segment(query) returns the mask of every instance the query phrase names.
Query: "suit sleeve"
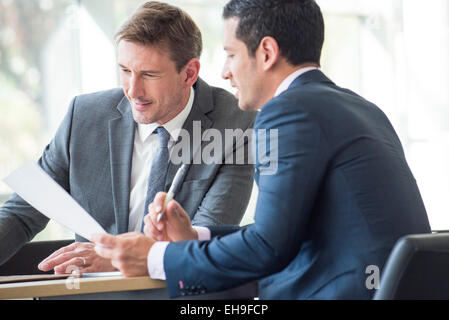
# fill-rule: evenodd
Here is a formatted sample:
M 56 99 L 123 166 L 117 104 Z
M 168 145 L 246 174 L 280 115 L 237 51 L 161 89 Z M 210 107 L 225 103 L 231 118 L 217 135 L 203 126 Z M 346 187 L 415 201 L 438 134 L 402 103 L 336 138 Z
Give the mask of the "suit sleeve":
M 38 233 L 43 230 L 48 223 L 49 219 L 31 206 L 19 196 L 14 193 L 11 198 L 0 208 L 0 264 L 5 262 L 21 248 L 24 244 L 28 242 Z M 69 191 L 69 164 L 70 160 L 69 149 L 71 126 L 75 100 L 75 98 L 71 103 L 69 109 L 54 138 L 45 149 L 38 163 L 43 169 L 48 174 L 59 184 L 66 190 Z
M 185 294 L 185 289 L 180 289 L 179 283 L 182 281 L 184 288 L 202 288 L 202 292 L 213 292 L 228 289 L 269 275 L 281 271 L 296 256 L 307 231 L 308 222 L 315 197 L 327 165 L 328 151 L 319 126 L 310 114 L 284 100 L 278 98 L 265 106 L 257 118 L 255 127 L 256 131 L 258 148 L 262 146 L 259 136 L 259 132 L 277 130 L 278 136 L 277 144 L 269 142 L 269 161 L 264 157 L 256 157 L 256 178 L 259 188 L 254 224 L 246 228 L 223 237 L 217 237 L 209 241 L 190 241 L 169 244 L 164 257 L 164 263 L 169 293 L 173 297 Z M 276 172 L 266 169 L 276 167 Z
M 214 226 L 212 227 L 208 227 L 211 233 L 211 238 L 215 237 L 224 236 L 240 230 L 243 228 L 249 227 L 247 226 L 242 227 L 234 226 Z

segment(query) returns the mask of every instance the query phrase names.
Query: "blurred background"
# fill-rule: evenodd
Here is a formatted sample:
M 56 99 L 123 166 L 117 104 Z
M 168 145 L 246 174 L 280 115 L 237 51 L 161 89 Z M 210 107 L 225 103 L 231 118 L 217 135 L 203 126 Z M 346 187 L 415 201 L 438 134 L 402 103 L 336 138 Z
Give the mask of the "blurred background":
M 433 230 L 449 229 L 449 0 L 430 0 L 425 2 L 416 0 L 317 0 L 325 15 L 326 37 L 322 62 L 322 70 L 340 86 L 351 89 L 379 106 L 389 117 L 403 144 L 408 161 L 420 188 Z M 54 134 L 68 107 L 70 101 L 75 95 L 97 91 L 119 86 L 114 35 L 117 29 L 143 1 L 131 0 L 0 0 L 0 180 L 27 162 L 37 160 Z M 200 76 L 210 84 L 230 90 L 230 85 L 220 77 L 225 55 L 222 46 L 222 7 L 228 0 L 182 0 L 165 2 L 181 7 L 191 15 L 203 33 L 204 48 Z M 48 227 L 33 240 L 43 240 L 73 238 L 73 233 L 51 221 Z M 256 187 L 241 225 L 252 223 L 257 192 Z M 8 198 L 12 191 L 0 181 L 0 205 Z

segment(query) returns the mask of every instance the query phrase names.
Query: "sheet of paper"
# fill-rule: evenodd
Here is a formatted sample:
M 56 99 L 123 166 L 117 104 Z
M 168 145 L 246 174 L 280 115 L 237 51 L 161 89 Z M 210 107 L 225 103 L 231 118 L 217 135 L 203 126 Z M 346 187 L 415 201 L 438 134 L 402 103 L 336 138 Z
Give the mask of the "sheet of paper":
M 52 219 L 88 240 L 93 233 L 107 233 L 95 219 L 91 216 L 58 184 L 36 163 L 29 163 L 11 174 L 11 175 L 4 179 L 4 182 L 33 207 L 49 218 Z
M 121 277 L 123 276 L 121 272 L 120 271 L 116 271 L 114 272 L 100 272 L 86 273 L 82 273 L 82 277 L 84 278 L 103 277 Z

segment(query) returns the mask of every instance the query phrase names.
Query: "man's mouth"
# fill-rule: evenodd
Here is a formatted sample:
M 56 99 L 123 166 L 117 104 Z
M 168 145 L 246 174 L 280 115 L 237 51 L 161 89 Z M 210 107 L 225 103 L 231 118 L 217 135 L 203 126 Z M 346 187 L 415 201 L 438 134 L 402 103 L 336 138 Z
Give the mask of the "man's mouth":
M 139 111 L 144 111 L 150 107 L 152 103 L 151 101 L 146 102 L 144 101 L 133 101 L 133 104 L 136 110 Z
M 234 95 L 238 100 L 239 98 L 239 90 L 237 86 L 232 84 L 231 85 L 231 86 L 234 90 L 235 88 Z
M 239 91 L 237 88 L 236 91 L 234 93 L 235 98 L 238 99 L 239 99 Z

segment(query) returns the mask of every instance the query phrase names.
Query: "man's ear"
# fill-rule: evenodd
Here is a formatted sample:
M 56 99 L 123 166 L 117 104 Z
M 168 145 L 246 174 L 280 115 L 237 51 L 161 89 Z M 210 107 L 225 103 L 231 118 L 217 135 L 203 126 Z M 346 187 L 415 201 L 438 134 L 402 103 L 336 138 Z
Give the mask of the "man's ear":
M 262 39 L 256 52 L 256 54 L 258 57 L 259 61 L 262 65 L 264 71 L 267 71 L 272 68 L 275 63 L 280 59 L 280 50 L 277 41 L 273 37 L 267 36 Z
M 185 87 L 190 87 L 197 81 L 199 74 L 200 67 L 200 63 L 198 59 L 194 58 L 192 58 L 186 65 L 182 70 L 181 73 L 183 74 Z

